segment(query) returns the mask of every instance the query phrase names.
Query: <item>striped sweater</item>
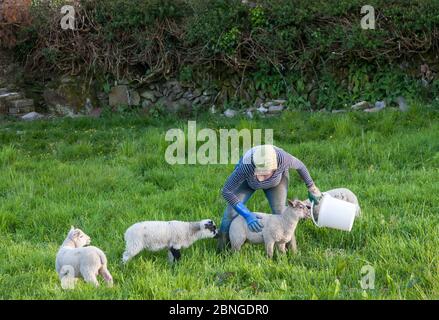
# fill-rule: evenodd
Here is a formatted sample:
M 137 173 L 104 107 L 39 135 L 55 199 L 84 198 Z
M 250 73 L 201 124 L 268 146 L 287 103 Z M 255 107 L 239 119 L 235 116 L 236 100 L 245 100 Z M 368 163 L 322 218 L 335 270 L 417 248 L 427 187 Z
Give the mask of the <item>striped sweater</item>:
M 248 150 L 240 161 L 231 175 L 226 182 L 222 190 L 222 195 L 230 205 L 234 206 L 240 201 L 235 194 L 235 192 L 245 180 L 247 182 L 250 188 L 254 190 L 263 189 L 269 189 L 277 186 L 280 182 L 283 175 L 288 174 L 288 170 L 291 168 L 296 169 L 301 178 L 305 183 L 308 188 L 314 184 L 312 179 L 306 167 L 301 161 L 280 148 L 275 147 L 276 153 L 277 154 L 278 168 L 274 173 L 272 177 L 267 180 L 261 182 L 257 180 L 254 174 L 255 166 L 253 163 L 252 158 L 253 149 Z

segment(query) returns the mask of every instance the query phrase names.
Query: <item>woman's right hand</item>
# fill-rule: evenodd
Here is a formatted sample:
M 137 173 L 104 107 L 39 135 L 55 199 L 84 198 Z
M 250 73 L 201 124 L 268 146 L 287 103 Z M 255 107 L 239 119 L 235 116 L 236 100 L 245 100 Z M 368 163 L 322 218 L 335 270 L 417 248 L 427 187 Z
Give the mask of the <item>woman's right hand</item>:
M 308 194 L 309 199 L 312 203 L 313 201 L 315 205 L 319 205 L 318 204 L 322 197 L 322 194 L 320 190 L 313 184 L 312 186 L 308 188 L 309 193 Z

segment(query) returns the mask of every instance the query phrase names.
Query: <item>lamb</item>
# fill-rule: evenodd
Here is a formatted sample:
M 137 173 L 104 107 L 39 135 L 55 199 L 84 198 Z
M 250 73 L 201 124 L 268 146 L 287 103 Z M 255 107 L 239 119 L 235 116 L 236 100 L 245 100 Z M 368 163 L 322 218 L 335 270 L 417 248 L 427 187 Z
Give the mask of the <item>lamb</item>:
M 103 251 L 96 247 L 92 246 L 88 246 L 91 242 L 91 238 L 81 230 L 77 229 L 72 226 L 67 236 L 59 250 L 56 257 L 56 270 L 63 286 L 63 288 L 73 288 L 76 281 L 81 275 L 87 283 L 91 283 L 96 287 L 100 286 L 97 280 L 98 273 L 102 276 L 109 287 L 113 286 L 113 278 L 107 268 L 107 259 Z
M 273 257 L 275 243 L 278 249 L 282 254 L 286 253 L 286 244 L 292 252 L 297 252 L 297 247 L 295 235 L 295 229 L 300 219 L 307 218 L 310 214 L 309 209 L 304 202 L 296 200 L 292 201 L 288 199 L 288 207 L 279 215 L 260 213 L 254 213 L 263 219 L 261 221 L 264 226 L 262 232 L 257 233 L 250 231 L 243 217 L 237 216 L 231 223 L 229 234 L 232 250 L 239 251 L 244 243 L 247 241 L 254 244 L 265 243 L 266 252 L 269 258 Z
M 335 188 L 337 189 L 332 189 L 325 192 L 323 193 L 326 193 L 335 198 L 349 202 L 353 204 L 357 205 L 356 217 L 359 217 L 361 214 L 361 209 L 359 205 L 359 202 L 356 195 L 350 190 L 346 188 Z M 314 207 L 314 217 L 317 221 L 318 218 L 319 206 Z M 305 200 L 304 202 L 309 206 L 311 205 L 309 200 Z
M 151 251 L 156 251 L 168 249 L 168 256 L 170 263 L 178 261 L 181 257 L 180 249 L 189 247 L 197 240 L 216 237 L 218 233 L 215 223 L 211 220 L 207 219 L 198 222 L 166 221 L 149 221 L 137 223 L 128 228 L 125 234 L 126 249 L 123 255 L 122 262 L 126 263 L 144 249 Z

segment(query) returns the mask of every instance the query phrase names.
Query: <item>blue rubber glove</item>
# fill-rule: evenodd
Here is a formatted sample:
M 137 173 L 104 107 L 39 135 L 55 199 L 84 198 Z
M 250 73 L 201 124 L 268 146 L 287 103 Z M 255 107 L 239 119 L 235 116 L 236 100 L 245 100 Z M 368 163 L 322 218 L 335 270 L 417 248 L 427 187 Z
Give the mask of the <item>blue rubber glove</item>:
M 242 217 L 244 217 L 247 223 L 249 229 L 253 232 L 261 232 L 263 227 L 263 225 L 258 220 L 262 218 L 255 215 L 255 214 L 249 211 L 249 210 L 243 203 L 239 202 L 234 208 Z

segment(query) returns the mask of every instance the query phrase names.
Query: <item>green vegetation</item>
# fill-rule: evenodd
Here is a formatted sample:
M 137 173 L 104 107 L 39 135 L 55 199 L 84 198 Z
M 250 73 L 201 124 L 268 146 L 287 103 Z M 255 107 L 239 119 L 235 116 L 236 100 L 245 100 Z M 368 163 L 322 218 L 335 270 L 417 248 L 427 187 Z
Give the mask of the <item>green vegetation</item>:
M 95 78 L 118 79 L 141 79 L 143 85 L 173 77 L 204 87 L 233 88 L 226 103 L 253 103 L 259 89 L 269 98 L 287 98 L 292 109 L 339 109 L 363 99 L 371 101 L 386 99 L 390 102 L 395 96 L 416 97 L 418 102 L 431 103 L 438 95 L 439 82 L 433 76 L 428 87 L 421 86 L 420 66 L 426 63 L 435 74 L 438 67 L 436 53 L 439 48 L 439 2 L 431 0 L 399 1 L 376 0 L 367 2 L 375 8 L 376 30 L 364 30 L 360 27 L 362 0 L 294 0 L 259 0 L 254 7 L 242 3 L 238 0 L 101 0 L 93 1 L 83 0 L 77 8 L 77 26 L 82 32 L 64 31 L 59 26 L 59 2 L 35 0 L 31 12 L 33 17 L 32 24 L 22 28 L 16 50 L 17 56 L 26 62 L 27 69 L 35 71 L 34 77 L 47 79 L 57 73 L 88 74 Z M 227 86 L 227 81 L 232 78 L 236 81 Z
M 245 246 L 239 254 L 216 254 L 214 240 L 205 240 L 184 251 L 182 261 L 173 267 L 167 264 L 166 253 L 142 253 L 124 268 L 119 262 L 124 248 L 123 233 L 134 222 L 152 219 L 170 219 L 193 220 L 210 217 L 219 224 L 225 204 L 219 191 L 234 166 L 202 165 L 169 166 L 163 159 L 168 144 L 163 137 L 169 128 L 184 128 L 187 124 L 182 119 L 111 115 L 98 120 L 89 118 L 45 120 L 32 123 L 2 122 L 0 128 L 0 298 L 5 299 L 223 299 L 277 298 L 282 299 L 335 299 L 348 298 L 439 299 L 439 231 L 438 227 L 439 179 L 439 114 L 431 108 L 415 106 L 407 114 L 389 109 L 376 114 L 359 113 L 337 114 L 286 112 L 281 117 L 251 121 L 244 119 L 205 118 L 198 121 L 198 128 L 274 128 L 275 143 L 305 161 L 319 188 L 323 190 L 342 186 L 350 188 L 358 195 L 364 216 L 357 220 L 351 233 L 316 228 L 311 221 L 302 221 L 297 228 L 299 255 L 276 256 L 273 261 L 266 259 L 263 246 Z M 92 237 L 92 244 L 103 248 L 109 259 L 109 267 L 115 279 L 115 287 L 95 289 L 81 282 L 74 291 L 62 291 L 54 266 L 55 255 L 71 224 L 81 228 Z M 368 264 L 376 268 L 375 290 L 363 291 L 359 285 L 361 268 Z M 292 171 L 289 196 L 306 198 L 306 189 Z M 268 211 L 270 206 L 259 191 L 249 203 L 250 210 Z

